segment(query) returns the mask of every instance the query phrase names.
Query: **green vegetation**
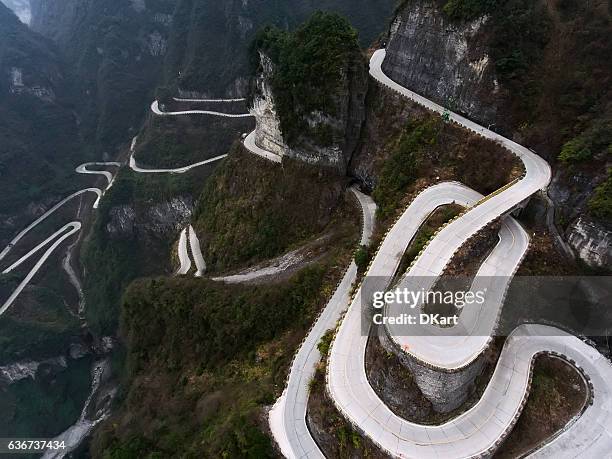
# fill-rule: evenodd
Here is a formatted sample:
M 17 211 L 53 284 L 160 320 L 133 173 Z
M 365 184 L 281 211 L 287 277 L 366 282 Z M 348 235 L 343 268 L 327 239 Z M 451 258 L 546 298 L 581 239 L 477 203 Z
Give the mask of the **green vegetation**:
M 64 353 L 68 342 L 80 334 L 80 325 L 78 320 L 70 314 L 60 295 L 56 292 L 48 288 L 37 286 L 30 288 L 22 294 L 17 303 L 0 318 L 0 365 L 20 359 L 25 355 L 35 358 L 42 358 L 55 357 Z M 5 298 L 14 290 L 21 278 L 14 275 L 1 275 L 0 280 L 0 292 L 1 298 Z
M 337 96 L 345 84 L 347 71 L 356 66 L 365 67 L 360 51 L 356 32 L 345 19 L 336 14 L 317 12 L 293 33 L 271 27 L 264 28 L 257 36 L 252 47 L 252 60 L 260 66 L 259 51 L 265 53 L 274 64 L 274 71 L 271 79 L 271 83 L 282 132 L 285 140 L 291 146 L 298 145 L 302 136 L 308 137 L 325 146 L 330 145 L 334 137 L 334 133 L 329 126 L 319 123 L 313 128 L 307 119 L 314 113 L 319 113 L 323 116 L 339 116 Z
M 41 365 L 36 372 L 36 378 L 26 378 L 7 387 L 3 387 L 2 397 L 0 397 L 0 428 L 3 434 L 12 437 L 54 437 L 72 425 L 79 416 L 90 388 L 91 358 L 83 358 L 76 361 L 68 360 L 68 365 L 64 367 L 60 365 L 46 363 Z
M 0 114 L 0 180 L 2 187 L 0 198 L 0 246 L 4 246 L 5 238 L 14 231 L 11 225 L 18 227 L 25 224 L 20 213 L 32 203 L 37 203 L 46 198 L 60 196 L 77 189 L 80 184 L 92 182 L 74 177 L 74 167 L 85 160 L 83 144 L 79 138 L 71 104 L 74 100 L 74 94 L 63 62 L 57 51 L 41 37 L 34 34 L 11 13 L 4 5 L 0 4 Z M 29 89 L 35 86 L 48 90 L 46 94 L 39 98 Z M 14 77 L 24 85 L 12 88 Z
M 121 411 L 102 428 L 94 441 L 94 449 L 103 453 L 104 458 L 143 457 L 238 457 L 261 458 L 274 456 L 270 440 L 261 430 L 259 422 L 262 407 L 273 402 L 284 381 L 287 369 L 295 350 L 341 273 L 337 267 L 351 251 L 332 249 L 323 261 L 300 271 L 284 282 L 271 285 L 229 286 L 208 280 L 188 278 L 159 278 L 138 280 L 130 286 L 123 299 L 122 331 L 127 347 L 126 385 L 127 389 Z
M 443 10 L 447 15 L 456 20 L 471 20 L 477 18 L 494 10 L 500 2 L 499 0 L 448 0 L 444 5 Z
M 222 283 L 205 280 L 195 281 L 158 278 L 139 281 L 132 284 L 125 295 L 123 306 L 122 325 L 130 349 L 128 368 L 132 374 L 142 370 L 150 361 L 163 362 L 170 368 L 179 368 L 196 357 L 201 368 L 219 367 L 236 358 L 245 358 L 261 343 L 272 339 L 289 326 L 307 327 L 309 318 L 315 314 L 325 271 L 320 265 L 302 270 L 288 284 L 279 286 L 235 286 L 229 287 Z
M 535 361 L 531 391 L 524 409 L 515 427 L 496 453 L 496 457 L 507 459 L 523 457 L 566 427 L 567 423 L 580 414 L 585 403 L 588 390 L 582 377 L 574 367 L 557 358 L 545 356 L 538 356 Z
M 354 259 L 358 269 L 358 272 L 363 273 L 365 272 L 372 257 L 371 248 L 365 245 L 361 245 L 355 252 Z
M 531 80 L 528 70 L 542 58 L 544 48 L 550 38 L 551 24 L 545 5 L 529 0 L 509 0 L 495 7 L 492 27 L 494 36 L 491 46 L 491 51 L 498 75 L 505 80 L 515 80 L 521 83 L 515 88 L 520 90 L 522 98 L 533 97 L 535 82 Z M 521 33 L 517 33 L 520 29 Z
M 362 46 L 368 46 L 382 32 L 395 4 L 395 0 L 318 0 L 314 2 L 298 2 L 291 0 L 277 0 L 273 2 L 234 2 L 230 4 L 197 0 L 178 0 L 176 6 L 165 65 L 166 81 L 174 81 L 179 73 L 179 84 L 181 88 L 198 91 L 205 91 L 210 94 L 222 95 L 235 90 L 237 77 L 244 77 L 250 73 L 250 60 L 249 45 L 261 28 L 270 25 L 286 30 L 292 30 L 304 21 L 317 10 L 337 13 L 347 18 L 359 32 Z M 203 43 L 214 43 L 216 46 L 202 46 Z
M 253 131 L 254 125 L 253 120 L 248 118 L 229 118 L 209 116 L 187 116 L 185 117 L 155 117 L 148 122 L 143 132 L 139 135 L 135 154 L 135 158 L 139 166 L 155 168 L 176 168 L 188 165 L 227 153 L 236 139 L 240 138 L 241 133 Z M 216 104 L 212 107 L 204 104 L 197 104 L 192 108 L 205 110 L 212 108 L 217 111 L 246 113 L 247 109 L 243 104 Z M 169 109 L 173 110 L 177 104 L 168 104 Z
M 456 180 L 486 195 L 508 183 L 522 172 L 521 163 L 514 155 L 496 143 L 470 133 L 451 123 L 445 123 L 442 117 L 427 114 L 405 101 L 398 101 L 393 93 L 383 88 L 375 87 L 370 89 L 366 103 L 366 123 L 361 137 L 369 139 L 361 145 L 361 154 L 376 160 L 370 167 L 375 178 L 373 197 L 378 206 L 378 216 L 384 225 L 415 197 L 416 192 L 439 181 Z M 357 156 L 356 167 L 364 167 Z
M 329 344 L 333 335 L 333 330 L 329 330 L 322 339 L 319 348 L 322 354 L 322 359 L 316 370 L 313 378 L 310 382 L 310 392 L 308 400 L 308 417 L 309 425 L 313 424 L 317 427 L 312 432 L 317 443 L 326 457 L 341 458 L 363 458 L 380 459 L 388 457 L 366 437 L 362 437 L 359 432 L 355 431 L 347 420 L 340 414 L 326 394 L 325 385 L 325 370 L 327 363 Z
M 437 208 L 420 227 L 407 249 L 404 253 L 398 267 L 397 274 L 399 276 L 403 275 L 406 270 L 438 229 L 453 218 L 461 213 L 463 209 L 460 205 L 454 204 L 443 205 Z
M 241 152 L 242 147 L 237 146 L 208 182 L 194 214 L 194 226 L 200 236 L 204 257 L 210 270 L 218 272 L 277 256 L 298 243 L 320 234 L 336 218 L 356 226 L 353 222 L 355 213 L 349 203 L 345 202 L 343 180 L 331 172 L 297 161 L 285 159 L 282 167 L 273 167 L 250 154 Z
M 335 329 L 331 329 L 327 330 L 317 345 L 317 348 L 321 354 L 323 359 L 327 358 L 328 353 L 331 346 L 332 341 L 334 337 Z
M 606 220 L 612 220 L 612 169 L 608 169 L 608 176 L 606 180 L 594 190 L 595 192 L 588 203 L 590 212 L 598 218 Z
M 372 196 L 379 206 L 378 211 L 379 216 L 388 216 L 393 210 L 408 186 L 412 184 L 417 179 L 424 151 L 428 147 L 436 144 L 441 125 L 441 120 L 432 117 L 420 120 L 410 120 L 406 125 L 401 135 L 390 148 L 391 156 L 386 160 L 378 177 L 378 181 Z
M 589 127 L 575 138 L 565 143 L 562 148 L 558 158 L 562 162 L 566 164 L 573 164 L 583 162 L 591 159 L 595 156 L 607 156 L 612 155 L 612 119 L 597 119 Z
M 581 138 L 577 138 L 570 141 L 566 142 L 563 146 L 558 158 L 561 161 L 565 163 L 572 163 L 581 162 L 592 158 L 592 151 Z
M 492 40 L 491 51 L 496 67 L 497 72 L 500 77 L 507 80 L 526 78 L 529 67 L 538 61 L 542 54 L 542 49 L 547 43 L 551 26 L 545 5 L 529 0 L 447 0 L 443 7 L 443 12 L 453 20 L 460 21 L 470 21 L 487 14 L 491 15 Z M 522 31 L 519 35 L 516 30 Z
M 163 2 L 147 2 L 147 9 L 140 14 L 136 12 L 131 3 L 108 0 L 99 0 L 83 6 L 71 15 L 72 8 L 49 5 L 50 11 L 47 18 L 48 26 L 41 31 L 56 41 L 74 75 L 74 87 L 80 97 L 75 107 L 80 119 L 80 131 L 90 149 L 99 157 L 106 153 L 115 156 L 117 148 L 130 140 L 135 130 L 139 127 L 151 101 L 163 61 L 163 56 L 152 52 L 151 35 L 155 34 L 164 40 L 168 29 L 154 19 L 157 13 L 172 13 L 171 7 Z
M 186 197 L 197 196 L 215 165 L 201 167 L 185 174 L 175 175 L 159 175 L 137 174 L 127 169 L 122 169 L 117 176 L 114 184 L 101 202 L 90 235 L 82 251 L 82 262 L 89 268 L 84 280 L 84 290 L 87 300 L 86 314 L 89 326 L 98 333 L 111 334 L 117 329 L 120 300 L 123 291 L 132 280 L 139 276 L 148 276 L 167 272 L 170 267 L 170 254 L 172 242 L 176 239 L 178 231 L 173 228 L 157 228 L 149 212 L 153 206 L 167 202 L 177 197 Z M 128 225 L 116 234 L 109 232 L 109 225 L 119 226 L 117 219 L 122 210 L 133 213 L 133 221 L 125 214 Z

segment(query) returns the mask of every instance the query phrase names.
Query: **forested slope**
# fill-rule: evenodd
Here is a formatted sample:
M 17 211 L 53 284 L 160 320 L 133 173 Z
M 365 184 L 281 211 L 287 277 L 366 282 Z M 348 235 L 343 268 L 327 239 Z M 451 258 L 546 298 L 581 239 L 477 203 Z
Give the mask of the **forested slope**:
M 75 95 L 72 89 L 72 79 L 59 52 L 43 38 L 33 33 L 4 5 L 0 5 L 0 246 L 4 246 L 8 236 L 34 215 L 42 204 L 57 200 L 76 186 L 75 180 L 66 180 L 84 157 L 84 149 L 78 131 L 74 108 Z

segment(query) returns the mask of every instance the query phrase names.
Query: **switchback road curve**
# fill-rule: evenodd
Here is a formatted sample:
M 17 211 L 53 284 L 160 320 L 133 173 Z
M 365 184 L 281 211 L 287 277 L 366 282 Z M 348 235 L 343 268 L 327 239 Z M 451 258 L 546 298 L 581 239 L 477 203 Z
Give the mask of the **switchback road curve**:
M 281 450 L 286 457 L 323 457 L 316 443 L 310 434 L 306 422 L 307 406 L 310 389 L 309 385 L 321 356 L 317 346 L 320 340 L 327 330 L 334 327 L 350 298 L 350 290 L 357 277 L 357 266 L 353 260 L 348 268 L 330 300 L 304 340 L 293 360 L 285 389 L 282 395 L 276 402 L 269 416 L 270 427 L 275 439 Z M 360 205 L 362 216 L 362 235 L 360 244 L 365 245 L 369 244 L 373 231 L 376 206 L 370 197 L 360 192 L 354 188 L 350 188 Z
M 80 221 L 73 221 L 65 225 L 28 252 L 1 273 L 6 274 L 11 272 L 48 244 L 51 244 L 34 266 L 2 305 L 0 309 L 0 317 L 10 307 L 40 269 L 45 262 L 63 242 L 79 232 L 82 225 Z M 104 190 L 97 188 L 87 188 L 73 193 L 53 206 L 16 235 L 0 253 L 0 261 L 5 258 L 22 238 L 71 200 L 87 193 L 94 193 L 97 197 L 92 205 L 94 209 L 98 208 L 99 202 L 105 191 L 111 187 L 113 182 L 113 174 L 107 171 L 87 169 L 89 166 L 104 167 L 117 167 L 121 164 L 117 162 L 93 162 L 80 165 L 74 170 L 78 173 L 83 174 L 100 175 L 106 177 L 107 185 Z
M 327 389 L 337 408 L 358 429 L 391 455 L 398 457 L 480 457 L 492 454 L 512 429 L 526 401 L 529 390 L 533 360 L 538 354 L 555 352 L 575 361 L 592 380 L 594 401 L 571 426 L 539 450 L 538 454 L 547 454 L 546 450 L 554 448 L 561 457 L 599 457 L 603 451 L 612 452 L 612 399 L 609 385 L 604 382 L 612 376 L 612 365 L 594 349 L 575 337 L 543 325 L 524 325 L 517 328 L 507 340 L 490 383 L 479 401 L 462 415 L 440 426 L 423 426 L 409 422 L 395 415 L 379 398 L 367 381 L 364 358 L 367 337 L 362 335 L 361 322 L 362 301 L 368 302 L 359 289 L 339 329 L 330 351 L 327 379 Z M 518 156 L 525 166 L 525 174 L 522 179 L 481 200 L 467 212 L 440 231 L 413 265 L 402 281 L 408 283 L 410 278 L 434 279 L 440 275 L 458 248 L 474 234 L 492 221 L 507 214 L 516 206 L 547 185 L 550 180 L 550 169 L 545 161 L 525 148 L 458 115 L 450 113 L 450 120 L 487 138 L 499 142 Z M 422 222 L 431 209 L 427 209 L 419 198 L 426 194 L 431 188 L 416 198 L 386 237 L 367 275 L 389 279 L 397 269 L 398 255 L 404 252 L 407 242 L 416 232 L 407 230 L 401 221 L 408 217 L 413 222 Z M 432 353 L 429 349 L 436 337 L 420 340 L 407 336 L 396 336 L 389 330 L 396 343 L 419 360 L 436 368 L 451 368 L 472 358 L 482 350 L 478 344 L 455 352 Z M 386 53 L 382 49 L 372 56 L 370 74 L 382 84 L 440 114 L 447 112 L 442 107 L 402 87 L 385 76 L 380 67 Z M 517 244 L 506 257 L 499 257 L 499 268 L 512 272 L 521 258 L 522 244 Z M 435 344 L 445 346 L 444 340 L 438 340 Z
M 223 117 L 232 118 L 242 118 L 253 117 L 253 115 L 249 113 L 237 114 L 233 114 L 213 111 L 205 110 L 192 110 L 182 111 L 166 112 L 161 110 L 159 106 L 159 102 L 156 100 L 151 103 L 151 110 L 155 115 L 162 116 L 170 116 L 193 115 L 207 115 Z M 221 99 L 216 101 L 222 101 Z
M 517 328 L 507 340 L 490 383 L 480 401 L 464 414 L 440 426 L 425 426 L 411 423 L 395 415 L 376 394 L 367 380 L 364 358 L 367 340 L 361 328 L 362 288 L 359 288 L 338 330 L 330 350 L 327 372 L 327 390 L 338 410 L 360 431 L 385 451 L 396 457 L 480 457 L 490 455 L 510 432 L 522 410 L 529 392 L 533 359 L 543 353 L 554 353 L 574 362 L 590 379 L 594 404 L 587 407 L 581 416 L 535 454 L 565 457 L 609 457 L 612 450 L 612 393 L 607 381 L 612 379 L 612 366 L 602 355 L 576 337 L 544 325 L 523 325 Z M 453 113 L 449 113 L 451 120 L 480 135 L 499 142 L 519 157 L 525 166 L 525 176 L 484 199 L 459 184 L 445 183 L 430 187 L 416 198 L 385 237 L 368 271 L 368 276 L 379 277 L 387 284 L 395 273 L 405 249 L 429 214 L 441 205 L 453 202 L 471 206 L 470 210 L 440 231 L 413 265 L 401 282 L 410 282 L 409 278 L 420 277 L 435 278 L 439 276 L 458 248 L 479 230 L 495 219 L 503 217 L 533 194 L 547 186 L 550 180 L 550 169 L 545 161 L 525 148 Z M 271 413 L 270 422 L 275 438 L 286 457 L 323 457 L 302 420 L 307 398 L 293 401 L 289 407 L 285 393 Z M 512 275 L 527 249 L 528 238 L 520 226 L 505 218 L 499 243 L 478 272 L 505 272 Z M 448 368 L 465 363 L 481 352 L 485 344 L 474 342 L 448 354 L 429 352 L 433 339 L 417 341 L 410 337 L 393 336 L 397 343 L 434 367 Z M 400 86 L 385 76 L 380 67 L 385 55 L 382 49 L 372 56 L 370 73 L 380 83 L 440 114 L 448 113 L 444 108 Z

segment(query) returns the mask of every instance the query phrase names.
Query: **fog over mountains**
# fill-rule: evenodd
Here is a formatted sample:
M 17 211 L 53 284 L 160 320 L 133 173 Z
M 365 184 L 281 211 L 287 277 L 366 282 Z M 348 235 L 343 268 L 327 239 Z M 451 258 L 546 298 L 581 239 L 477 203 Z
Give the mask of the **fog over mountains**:
M 14 11 L 21 21 L 25 23 L 25 24 L 29 24 L 31 20 L 31 9 L 29 0 L 1 0 L 7 7 Z

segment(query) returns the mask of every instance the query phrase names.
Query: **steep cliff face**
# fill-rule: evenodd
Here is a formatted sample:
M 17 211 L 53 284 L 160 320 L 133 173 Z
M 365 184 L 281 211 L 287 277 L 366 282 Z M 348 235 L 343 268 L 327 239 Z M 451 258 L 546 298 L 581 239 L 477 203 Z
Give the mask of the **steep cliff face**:
M 448 107 L 484 122 L 492 123 L 498 110 L 495 100 L 499 95 L 500 90 L 487 44 L 480 33 L 489 18 L 486 16 L 469 21 L 455 22 L 441 12 L 436 1 L 422 1 L 410 2 L 410 6 L 400 11 L 393 22 L 387 46 L 387 56 L 382 69 L 395 81 Z
M 570 169 L 556 174 L 549 188 L 549 195 L 555 204 L 556 223 L 560 230 L 562 236 L 573 250 L 576 256 L 591 268 L 609 270 L 612 265 L 612 249 L 610 245 L 612 230 L 609 220 L 598 218 L 590 212 L 589 204 L 598 185 L 606 181 L 606 170 L 595 170 L 591 167 L 586 170 L 576 170 Z
M 279 118 L 277 112 L 276 106 L 270 81 L 274 73 L 274 65 L 269 57 L 265 54 L 261 52 L 260 57 L 261 70 L 257 75 L 255 79 L 256 93 L 252 103 L 251 112 L 255 115 L 256 123 L 256 144 L 263 148 L 276 154 L 282 157 L 290 150 L 282 135 Z
M 315 111 L 306 115 L 306 122 L 313 133 L 329 133 L 330 138 L 322 140 L 307 134 L 299 138 L 293 146 L 289 146 L 283 134 L 273 91 L 270 82 L 274 74 L 274 65 L 268 56 L 261 54 L 261 71 L 256 78 L 257 95 L 253 99 L 251 111 L 255 116 L 257 124 L 256 131 L 256 141 L 257 145 L 278 155 L 290 157 L 312 164 L 333 167 L 344 174 L 355 150 L 365 116 L 364 99 L 366 90 L 365 73 L 360 68 L 357 78 L 349 76 L 350 70 L 344 73 L 341 91 L 335 96 L 338 115 L 332 116 L 321 111 Z
M 108 212 L 109 220 L 106 224 L 105 229 L 108 236 L 112 239 L 126 238 L 131 239 L 137 236 L 148 238 L 155 238 L 172 237 L 188 223 L 194 208 L 193 197 L 188 196 L 178 196 L 155 204 L 138 212 L 134 209 L 134 205 L 121 205 L 113 207 Z
M 568 242 L 578 255 L 582 261 L 591 267 L 597 269 L 609 269 L 612 264 L 612 232 L 601 224 L 586 216 L 581 216 L 570 226 L 566 233 Z
M 169 83 L 178 78 L 178 84 L 183 90 L 203 93 L 212 97 L 244 95 L 248 88 L 248 76 L 250 72 L 248 48 L 260 27 L 271 24 L 285 30 L 292 29 L 318 10 L 336 12 L 346 17 L 360 31 L 361 45 L 367 45 L 383 30 L 395 4 L 395 0 L 319 0 L 298 2 L 290 0 L 226 0 L 222 1 L 206 0 L 179 0 L 176 4 L 165 74 Z
M 2 191 L 0 198 L 0 246 L 7 242 L 7 238 L 34 216 L 43 212 L 51 202 L 80 185 L 78 180 L 67 180 L 72 176 L 75 165 L 85 160 L 83 146 L 78 134 L 77 121 L 72 110 L 75 96 L 67 67 L 60 54 L 42 37 L 33 33 L 4 5 L 0 3 L 0 139 L 0 180 Z
M 76 106 L 82 122 L 81 129 L 87 140 L 102 152 L 113 154 L 116 147 L 130 138 L 130 130 L 137 129 L 150 101 L 153 89 L 158 82 L 161 68 L 166 53 L 173 2 L 162 0 L 157 2 L 96 0 L 32 0 L 32 29 L 55 42 L 66 57 L 76 77 L 77 87 L 81 94 L 80 103 Z
M 30 0 L 31 16 L 30 27 L 35 31 L 57 42 L 65 43 L 70 38 L 73 23 L 76 19 L 80 9 L 81 13 L 86 10 L 88 2 L 80 2 L 76 0 L 55 1 L 43 0 Z
M 258 145 L 279 155 L 290 157 L 312 164 L 333 167 L 342 173 L 346 171 L 357 144 L 365 116 L 365 96 L 367 89 L 367 75 L 365 61 L 361 55 L 354 31 L 346 21 L 335 15 L 319 13 L 294 33 L 288 34 L 276 29 L 269 29 L 263 32 L 256 42 L 260 68 L 255 78 L 251 106 L 257 122 L 256 139 Z M 321 31 L 333 29 L 336 35 L 329 39 Z
M 590 205 L 596 185 L 602 182 L 610 163 L 612 116 L 610 101 L 612 62 L 608 57 L 612 51 L 610 10 L 608 1 L 579 2 L 575 0 L 553 1 L 508 0 L 503 2 L 470 2 L 459 0 L 410 0 L 402 3 L 391 26 L 387 42 L 387 57 L 382 67 L 390 77 L 401 84 L 456 111 L 461 112 L 502 134 L 532 148 L 548 160 L 556 174 L 550 192 L 564 237 L 576 250 L 577 255 L 593 267 L 606 268 L 606 256 L 601 252 L 611 223 L 600 216 L 605 211 L 593 212 Z M 598 255 L 588 255 L 585 247 L 597 247 Z

